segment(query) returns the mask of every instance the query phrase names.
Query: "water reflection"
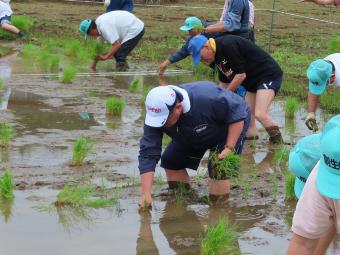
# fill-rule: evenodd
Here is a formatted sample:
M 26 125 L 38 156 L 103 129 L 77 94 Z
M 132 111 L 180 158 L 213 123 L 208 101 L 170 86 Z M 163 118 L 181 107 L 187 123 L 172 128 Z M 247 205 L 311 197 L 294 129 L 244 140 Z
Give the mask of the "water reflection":
M 1 199 L 0 197 L 0 212 L 2 215 L 5 223 L 7 223 L 10 219 L 12 215 L 12 211 L 14 199 Z

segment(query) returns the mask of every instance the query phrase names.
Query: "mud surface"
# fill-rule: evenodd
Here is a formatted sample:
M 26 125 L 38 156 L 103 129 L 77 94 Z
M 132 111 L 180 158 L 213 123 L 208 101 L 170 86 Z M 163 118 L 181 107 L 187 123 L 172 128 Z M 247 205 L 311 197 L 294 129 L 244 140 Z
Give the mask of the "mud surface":
M 228 202 L 211 203 L 207 198 L 206 156 L 198 171 L 201 177 L 191 170 L 193 191 L 179 199 L 168 191 L 165 184 L 156 184 L 154 190 L 154 205 L 151 213 L 138 213 L 139 187 L 135 182 L 139 175 L 137 158 L 139 149 L 139 140 L 142 134 L 143 114 L 140 93 L 130 93 L 128 89 L 133 77 L 115 75 L 101 76 L 82 75 L 69 85 L 60 84 L 57 77 L 42 75 L 31 65 L 26 65 L 16 53 L 10 58 L 1 60 L 1 79 L 5 80 L 5 87 L 1 93 L 0 112 L 0 121 L 6 120 L 15 128 L 15 136 L 9 148 L 0 150 L 0 173 L 7 168 L 13 173 L 16 186 L 15 199 L 11 202 L 0 201 L 0 254 L 12 255 L 21 254 L 177 254 L 199 254 L 201 237 L 209 227 L 216 223 L 220 217 L 228 217 L 239 226 L 239 246 L 242 252 L 248 254 L 285 254 L 291 233 L 290 228 L 295 202 L 285 202 L 284 195 L 283 167 L 273 161 L 274 153 L 280 147 L 268 145 L 267 134 L 260 126 L 260 139 L 255 142 L 247 141 L 244 149 L 241 174 L 244 178 L 235 183 Z M 70 178 L 77 180 L 85 176 L 97 182 L 125 185 L 119 205 L 100 209 L 44 208 L 55 200 L 58 192 Z M 74 25 L 87 15 L 96 16 L 101 10 L 101 6 L 69 4 L 58 3 L 28 1 L 14 4 L 14 9 L 55 23 L 62 28 L 60 20 L 66 19 Z M 309 133 L 303 122 L 306 113 L 303 104 L 293 120 L 285 119 L 282 99 L 278 98 L 271 108 L 271 114 L 284 132 L 284 140 L 291 144 Z M 71 167 L 72 144 L 80 134 L 96 139 L 95 151 L 87 159 L 86 164 L 79 167 Z M 167 13 L 163 10 L 156 14 L 152 8 L 139 8 L 137 14 L 143 13 L 148 28 L 157 18 L 166 25 L 173 24 L 178 25 L 183 21 L 173 12 Z M 110 118 L 105 112 L 105 99 L 110 96 L 117 96 L 125 99 L 126 105 L 121 117 Z M 136 73 L 156 68 L 156 63 L 138 64 L 131 62 Z M 167 80 L 171 85 L 192 80 L 190 76 L 167 76 Z M 7 42 L 1 44 L 0 52 L 8 52 L 23 47 L 17 43 Z M 144 83 L 153 86 L 159 85 L 156 76 L 144 76 Z M 329 254 L 340 254 L 338 247 L 340 243 L 338 237 L 330 248 Z M 317 114 L 321 125 L 329 116 L 320 110 Z M 195 10 L 181 10 L 185 16 L 195 15 Z M 292 22 L 290 33 L 300 29 Z M 332 14 L 314 13 L 332 19 Z M 157 168 L 158 175 L 164 175 L 162 168 Z M 259 30 L 267 28 L 259 21 Z M 48 11 L 53 5 L 53 15 Z M 217 16 L 210 13 L 207 18 Z M 69 25 L 65 30 L 72 31 Z M 287 10 L 294 8 L 289 4 Z M 258 7 L 265 7 L 262 2 Z M 277 30 L 282 29 L 278 23 Z

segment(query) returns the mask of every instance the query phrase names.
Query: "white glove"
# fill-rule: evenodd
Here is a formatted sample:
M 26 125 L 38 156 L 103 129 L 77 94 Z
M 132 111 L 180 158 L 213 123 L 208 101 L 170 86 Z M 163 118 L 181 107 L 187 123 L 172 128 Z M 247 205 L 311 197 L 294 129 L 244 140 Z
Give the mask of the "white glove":
M 106 7 L 110 4 L 110 0 L 105 0 L 104 3 L 105 8 Z

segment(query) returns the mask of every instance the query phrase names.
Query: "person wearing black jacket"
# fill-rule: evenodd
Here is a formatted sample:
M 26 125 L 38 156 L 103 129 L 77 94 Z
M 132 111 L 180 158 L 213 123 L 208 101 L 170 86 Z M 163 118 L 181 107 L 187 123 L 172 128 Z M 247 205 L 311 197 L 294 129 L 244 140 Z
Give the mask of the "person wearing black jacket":
M 274 59 L 265 51 L 250 41 L 238 36 L 230 35 L 213 39 L 199 35 L 192 38 L 188 46 L 193 58 L 193 63 L 196 67 L 200 61 L 208 65 L 215 63 L 219 73 L 220 85 L 232 91 L 236 90 L 242 83 L 247 92 L 246 96 L 246 100 L 252 111 L 252 119 L 247 134 L 247 138 L 253 139 L 257 139 L 258 135 L 255 123 L 255 118 L 264 126 L 270 137 L 270 141 L 274 143 L 278 143 L 282 142 L 282 137 L 278 125 L 274 122 L 269 114 L 269 109 L 271 104 L 281 85 L 283 73 L 280 67 Z

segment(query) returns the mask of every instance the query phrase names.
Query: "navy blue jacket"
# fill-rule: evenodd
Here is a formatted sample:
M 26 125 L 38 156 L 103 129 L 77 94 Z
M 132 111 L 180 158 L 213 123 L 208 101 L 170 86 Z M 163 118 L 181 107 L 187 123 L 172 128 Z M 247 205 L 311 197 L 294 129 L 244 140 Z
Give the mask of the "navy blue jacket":
M 109 5 L 108 6 L 106 11 L 108 12 L 112 11 L 121 10 L 127 11 L 131 13 L 133 12 L 134 5 L 133 4 L 133 0 L 111 0 Z
M 196 149 L 210 149 L 215 148 L 222 143 L 224 145 L 226 141 L 228 130 L 228 125 L 243 120 L 249 123 L 250 117 L 250 111 L 248 106 L 242 98 L 234 93 L 219 86 L 212 82 L 206 81 L 202 82 L 195 82 L 184 84 L 180 87 L 189 93 L 188 94 L 191 106 L 189 111 L 182 114 L 178 121 L 173 127 L 169 128 L 164 127 L 158 128 L 151 127 L 144 124 L 144 134 L 140 141 L 139 168 L 141 174 L 155 170 L 155 168 L 161 156 L 162 146 L 162 141 L 163 133 L 167 134 L 175 141 Z M 245 129 L 249 124 L 245 125 Z

